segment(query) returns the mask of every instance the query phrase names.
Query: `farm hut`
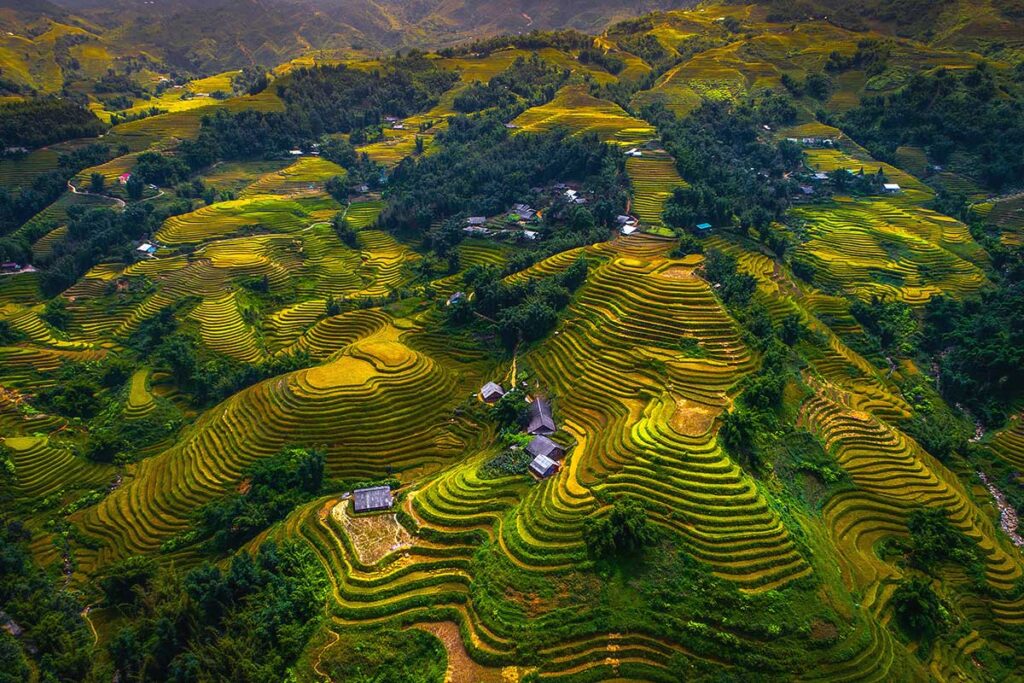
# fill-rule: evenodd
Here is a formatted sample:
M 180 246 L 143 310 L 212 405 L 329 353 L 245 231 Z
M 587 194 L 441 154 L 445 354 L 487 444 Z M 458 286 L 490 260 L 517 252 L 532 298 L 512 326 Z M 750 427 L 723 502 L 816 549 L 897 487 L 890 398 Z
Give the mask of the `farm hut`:
M 467 225 L 470 226 L 477 227 L 485 225 L 487 221 L 486 217 L 482 216 L 471 216 L 467 218 Z
M 503 388 L 498 384 L 493 382 L 489 382 L 481 388 L 480 393 L 481 399 L 487 403 L 494 403 L 504 396 L 505 392 Z
M 557 463 L 547 457 L 542 455 L 538 455 L 530 462 L 529 467 L 530 472 L 538 478 L 542 479 L 552 475 L 557 471 L 558 467 Z
M 544 397 L 536 397 L 529 406 L 529 421 L 527 429 L 527 433 L 533 435 L 541 434 L 546 435 L 553 434 L 556 430 L 556 426 L 552 414 L 550 404 Z
M 356 513 L 369 512 L 384 510 L 392 508 L 393 502 L 393 497 L 389 486 L 378 486 L 354 490 L 353 495 L 353 508 Z
M 814 180 L 819 181 L 826 181 L 829 177 L 827 173 L 819 171 L 820 172 L 815 172 L 813 176 Z
M 452 294 L 447 300 L 446 305 L 450 306 L 460 301 L 465 298 L 465 293 L 460 291 L 459 291 Z
M 0 271 L 7 273 L 12 273 L 20 271 L 22 267 L 18 263 L 9 261 L 4 263 L 0 264 Z
M 531 455 L 535 456 L 543 456 L 555 460 L 562 458 L 565 452 L 564 448 L 547 437 L 543 435 L 538 435 L 533 438 L 526 447 L 527 452 Z
M 531 240 L 537 240 L 539 233 L 535 231 L 531 230 L 523 230 L 522 234 L 526 239 Z
M 699 232 L 706 232 L 711 230 L 713 226 L 710 223 L 704 222 L 699 223 L 695 226 Z
M 899 184 L 893 183 L 883 183 L 883 190 L 887 193 L 894 194 L 898 193 L 902 190 Z
M 634 224 L 630 224 L 624 225 L 620 228 L 620 233 L 624 235 L 630 235 L 634 233 L 638 230 L 638 226 Z

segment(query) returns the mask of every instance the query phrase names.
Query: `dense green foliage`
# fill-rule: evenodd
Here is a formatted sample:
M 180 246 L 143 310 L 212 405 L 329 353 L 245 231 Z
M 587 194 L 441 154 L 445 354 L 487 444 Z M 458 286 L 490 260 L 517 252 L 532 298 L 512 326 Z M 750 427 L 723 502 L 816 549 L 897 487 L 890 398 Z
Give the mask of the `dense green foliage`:
M 111 150 L 107 145 L 93 144 L 59 156 L 58 169 L 41 174 L 33 180 L 31 185 L 12 192 L 5 188 L 0 188 L 0 235 L 5 235 L 14 228 L 21 225 L 54 201 L 67 190 L 67 183 L 80 169 L 107 161 L 111 156 Z M 38 230 L 22 230 L 17 237 L 0 237 L 0 259 L 25 262 L 29 259 L 31 242 L 52 226 L 43 222 Z
M 529 343 L 543 338 L 556 324 L 559 311 L 568 305 L 572 294 L 585 280 L 588 267 L 585 259 L 579 258 L 570 268 L 558 275 L 526 280 L 510 284 L 502 280 L 495 268 L 478 266 L 470 267 L 465 276 L 466 284 L 474 294 L 472 305 L 475 312 L 486 320 L 491 321 L 506 348 L 513 349 L 520 341 Z
M 522 102 L 529 106 L 535 106 L 551 100 L 560 86 L 569 78 L 571 72 L 553 66 L 536 55 L 532 55 L 527 59 L 520 57 L 503 72 L 493 77 L 486 83 L 473 83 L 459 93 L 453 100 L 453 106 L 456 111 L 467 113 L 493 107 L 506 107 Z
M 191 539 L 209 539 L 210 548 L 219 551 L 234 549 L 274 523 L 281 520 L 298 505 L 307 501 L 319 493 L 324 481 L 324 452 L 300 448 L 286 448 L 277 455 L 259 460 L 243 472 L 244 482 L 242 491 L 214 500 L 200 508 L 195 515 L 195 530 L 186 534 Z
M 914 578 L 901 583 L 894 592 L 891 601 L 892 607 L 898 624 L 911 638 L 920 639 L 926 642 L 930 641 L 942 631 L 945 620 L 943 616 L 945 609 L 928 581 L 918 578 Z
M 338 642 L 325 651 L 320 661 L 322 670 L 326 673 L 330 680 L 339 683 L 442 683 L 445 679 L 447 658 L 444 646 L 437 638 L 417 629 L 405 629 L 385 628 L 362 632 L 347 632 L 342 634 Z
M 593 189 L 597 198 L 588 208 L 594 220 L 609 227 L 623 205 L 621 155 L 613 148 L 590 136 L 570 137 L 563 131 L 540 134 L 511 134 L 500 119 L 493 117 L 473 119 L 459 116 L 449 119 L 449 130 L 437 136 L 442 149 L 415 161 L 406 157 L 391 176 L 391 201 L 381 217 L 381 225 L 391 229 L 425 231 L 436 220 L 462 213 L 490 216 L 497 214 L 529 195 L 530 188 L 558 180 L 582 180 L 586 189 Z
M 34 648 L 30 656 L 46 681 L 79 681 L 84 679 L 92 664 L 91 652 L 93 637 L 81 615 L 82 605 L 70 591 L 55 585 L 55 577 L 44 571 L 34 564 L 29 548 L 30 534 L 20 522 L 4 519 L 0 532 L 0 609 L 24 630 L 23 639 L 30 640 Z M 12 673 L 25 668 L 25 656 L 14 641 L 5 635 L 0 641 L 0 671 Z
M 680 175 L 690 183 L 689 187 L 676 189 L 665 208 L 664 219 L 669 225 L 691 231 L 697 223 L 707 222 L 719 227 L 736 224 L 744 229 L 755 228 L 761 231 L 784 213 L 796 188 L 784 175 L 801 164 L 801 150 L 787 141 L 776 143 L 763 139 L 761 126 L 792 118 L 792 106 L 774 95 L 766 95 L 762 99 L 737 106 L 719 102 L 707 102 L 685 119 L 678 119 L 664 108 L 653 106 L 645 110 L 645 118 L 655 123 L 666 148 L 675 158 Z
M 589 554 L 596 559 L 610 559 L 626 557 L 635 555 L 655 542 L 657 535 L 654 527 L 650 524 L 642 501 L 627 497 L 616 500 L 606 515 L 589 517 L 585 522 L 583 535 Z
M 199 136 L 180 145 L 181 156 L 192 170 L 207 166 L 219 159 L 247 159 L 273 156 L 299 146 L 308 147 L 328 133 L 359 133 L 366 127 L 379 125 L 385 115 L 404 116 L 429 108 L 458 78 L 457 74 L 439 69 L 421 54 L 417 53 L 387 61 L 381 70 L 366 71 L 342 65 L 297 70 L 277 86 L 278 95 L 286 102 L 286 112 L 265 112 L 246 110 L 232 114 L 220 109 L 204 119 Z
M 998 287 L 985 291 L 980 298 L 961 301 L 938 297 L 929 302 L 925 315 L 924 348 L 936 355 L 940 373 L 940 390 L 950 402 L 958 402 L 970 408 L 978 418 L 988 423 L 998 424 L 1012 401 L 1019 397 L 1024 384 L 1024 286 L 1020 276 L 1024 271 L 1019 266 L 1012 269 Z
M 1018 184 L 1024 179 L 1024 98 L 1017 88 L 1004 88 L 993 70 L 983 63 L 961 75 L 942 68 L 931 74 L 916 74 L 906 86 L 892 95 L 865 98 L 859 107 L 843 116 L 844 130 L 881 158 L 892 158 L 898 145 L 912 145 L 924 148 L 933 162 L 942 165 L 949 163 L 994 190 Z
M 254 556 L 244 551 L 235 556 L 227 570 L 206 563 L 182 575 L 171 567 L 152 574 L 133 565 L 114 567 L 122 587 L 127 583 L 142 595 L 132 604 L 117 603 L 131 619 L 112 639 L 107 648 L 116 671 L 122 681 L 166 680 L 179 682 L 209 680 L 286 681 L 288 672 L 318 626 L 328 585 L 323 569 L 310 547 L 302 542 L 286 541 L 278 545 L 268 540 Z M 104 585 L 111 586 L 110 571 Z
M 19 147 L 31 149 L 74 138 L 96 137 L 107 128 L 92 112 L 68 100 L 54 99 L 32 99 L 0 104 L 0 149 Z

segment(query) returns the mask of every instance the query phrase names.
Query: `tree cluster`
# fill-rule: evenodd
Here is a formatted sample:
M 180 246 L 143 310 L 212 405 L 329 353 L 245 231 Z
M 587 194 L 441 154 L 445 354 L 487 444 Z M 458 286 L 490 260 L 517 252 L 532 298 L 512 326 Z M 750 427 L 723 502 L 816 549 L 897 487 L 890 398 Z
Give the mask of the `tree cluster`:
M 939 370 L 939 385 L 942 395 L 951 403 L 959 403 L 969 408 L 975 416 L 990 425 L 998 425 L 1003 419 L 1009 406 L 1022 395 L 1024 385 L 1024 270 L 1019 261 L 996 286 L 985 291 L 979 297 L 960 301 L 944 297 L 934 297 L 925 310 L 923 343 L 924 349 L 935 355 Z
M 932 162 L 941 165 L 949 163 L 994 191 L 1024 182 L 1024 95 L 1019 87 L 1010 87 L 1000 83 L 995 71 L 983 64 L 959 74 L 943 69 L 930 73 L 916 74 L 905 87 L 890 95 L 863 98 L 859 107 L 846 113 L 842 120 L 844 130 L 880 158 L 892 158 L 900 145 L 922 147 Z
M 114 672 L 106 672 L 106 677 L 127 681 L 163 680 L 179 683 L 213 680 L 266 681 L 288 680 L 291 668 L 318 627 L 328 584 L 322 565 L 308 544 L 301 541 L 265 542 L 254 555 L 241 551 L 225 569 L 206 562 L 183 575 L 172 567 L 159 570 L 130 559 L 108 568 L 99 579 L 106 592 L 107 604 L 119 609 L 131 619 L 116 633 L 107 646 Z
M 234 550 L 274 523 L 284 519 L 293 509 L 315 497 L 321 490 L 324 480 L 325 454 L 318 450 L 288 447 L 276 455 L 259 460 L 243 471 L 244 492 L 235 492 L 207 503 L 197 510 L 193 519 L 193 530 L 187 533 L 190 541 L 205 539 L 212 550 L 219 552 Z
M 570 72 L 566 69 L 560 69 L 532 53 L 529 58 L 518 57 L 506 70 L 490 79 L 486 84 L 474 83 L 463 90 L 453 99 L 453 108 L 463 114 L 493 107 L 507 107 L 521 101 L 527 106 L 535 106 L 551 100 L 558 89 L 569 78 Z
M 89 110 L 67 100 L 46 98 L 27 100 L 0 104 L 0 151 L 10 148 L 21 147 L 32 149 L 71 139 L 99 136 L 108 127 Z
M 621 193 L 613 189 L 622 183 L 622 155 L 593 136 L 572 137 L 562 129 L 540 134 L 510 134 L 499 117 L 486 116 L 474 118 L 457 116 L 449 119 L 449 128 L 434 139 L 439 151 L 415 160 L 406 157 L 395 169 L 390 180 L 390 202 L 379 220 L 385 228 L 421 232 L 428 230 L 434 222 L 460 214 L 496 215 L 528 195 L 531 187 L 545 185 L 556 180 L 584 180 L 584 186 L 603 190 L 590 208 L 597 219 L 610 225 L 621 203 Z
M 782 95 L 766 95 L 760 99 L 737 105 L 718 102 L 707 102 L 685 119 L 679 119 L 661 105 L 645 108 L 644 116 L 655 124 L 667 149 L 675 158 L 680 175 L 690 183 L 690 187 L 677 189 L 666 205 L 663 218 L 668 224 L 681 230 L 692 229 L 695 223 L 708 222 L 716 226 L 739 225 L 742 229 L 755 228 L 761 231 L 785 213 L 796 187 L 784 174 L 799 168 L 802 162 L 802 153 L 798 146 L 786 141 L 775 143 L 763 139 L 760 134 L 763 125 L 774 124 L 791 116 L 792 104 Z
M 475 266 L 467 270 L 463 280 L 473 293 L 472 303 L 467 302 L 454 305 L 450 314 L 454 322 L 464 322 L 471 318 L 473 312 L 492 322 L 507 349 L 512 349 L 519 341 L 528 342 L 539 340 L 548 334 L 558 321 L 558 314 L 571 300 L 572 293 L 585 281 L 588 267 L 586 260 L 581 257 L 563 273 L 546 277 L 521 281 L 510 284 L 502 280 L 497 269 L 492 266 Z

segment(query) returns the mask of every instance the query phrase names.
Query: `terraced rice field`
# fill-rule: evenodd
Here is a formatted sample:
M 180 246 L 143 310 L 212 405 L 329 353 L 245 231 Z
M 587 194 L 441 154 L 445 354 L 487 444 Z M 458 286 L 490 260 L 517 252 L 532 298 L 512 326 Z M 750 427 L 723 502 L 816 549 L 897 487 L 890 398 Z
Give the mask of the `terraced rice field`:
M 196 243 L 229 236 L 247 229 L 252 231 L 297 232 L 314 222 L 328 220 L 338 209 L 337 204 L 330 200 L 317 198 L 296 200 L 287 200 L 271 195 L 255 195 L 247 198 L 217 203 L 186 214 L 169 218 L 156 234 L 156 239 L 165 244 L 172 245 Z
M 793 214 L 804 221 L 808 238 L 797 249 L 798 254 L 818 266 L 821 283 L 865 299 L 875 296 L 918 304 L 925 303 L 933 296 L 944 293 L 956 296 L 965 296 L 977 292 L 988 280 L 979 266 L 958 254 L 957 245 L 971 242 L 964 234 L 962 224 L 942 216 L 887 200 L 839 201 L 828 207 L 815 206 L 796 210 Z
M 679 175 L 674 160 L 667 152 L 661 150 L 653 151 L 644 150 L 642 157 L 631 157 L 627 159 L 626 166 L 632 189 L 632 211 L 640 220 L 642 226 L 646 231 L 656 233 L 665 232 L 672 234 L 666 228 L 661 217 L 665 204 L 676 188 L 688 185 Z
M 236 485 L 242 469 L 255 460 L 273 453 L 288 443 L 325 444 L 331 477 L 381 477 L 389 468 L 398 471 L 450 462 L 460 451 L 461 440 L 449 431 L 447 419 L 456 386 L 454 375 L 396 340 L 394 328 L 386 327 L 363 340 L 347 347 L 344 354 L 326 364 L 269 380 L 241 392 L 200 419 L 184 440 L 170 450 L 135 466 L 133 479 L 95 508 L 87 510 L 79 517 L 83 528 L 108 543 L 100 555 L 107 559 L 132 553 L 156 550 L 160 543 L 185 527 L 190 513 L 198 504 Z M 140 525 L 137 518 L 146 510 L 146 522 Z M 382 440 L 379 433 L 386 428 L 389 439 Z
M 565 86 L 551 102 L 525 111 L 511 123 L 524 131 L 547 131 L 561 125 L 575 134 L 594 133 L 603 141 L 631 146 L 646 142 L 654 137 L 654 131 L 650 124 L 632 117 L 616 104 L 590 96 L 584 86 Z
M 284 195 L 323 192 L 323 183 L 335 176 L 345 177 L 346 171 L 338 165 L 324 159 L 310 156 L 301 158 L 285 168 L 278 171 L 266 174 L 245 188 L 240 197 L 244 199 L 261 195 L 278 194 Z

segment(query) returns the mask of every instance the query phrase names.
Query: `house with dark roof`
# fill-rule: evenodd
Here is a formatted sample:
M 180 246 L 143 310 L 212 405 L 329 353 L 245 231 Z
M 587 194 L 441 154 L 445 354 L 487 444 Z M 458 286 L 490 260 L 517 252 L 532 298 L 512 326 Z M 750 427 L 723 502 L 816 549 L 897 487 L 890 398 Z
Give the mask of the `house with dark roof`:
M 529 422 L 526 430 L 528 434 L 535 435 L 539 434 L 548 435 L 553 434 L 556 430 L 556 426 L 552 414 L 550 404 L 544 397 L 536 397 L 529 406 Z
M 542 455 L 538 455 L 533 459 L 529 465 L 529 471 L 535 476 L 542 479 L 552 475 L 558 470 L 558 466 L 556 462 L 547 457 Z
M 504 396 L 505 392 L 503 388 L 498 384 L 493 382 L 489 382 L 480 389 L 480 395 L 483 401 L 487 403 L 494 403 Z
M 553 460 L 561 459 L 565 453 L 564 448 L 544 435 L 536 435 L 529 443 L 526 448 L 527 452 L 535 457 L 542 455 Z
M 393 497 L 389 486 L 377 486 L 362 489 L 358 489 L 353 492 L 353 508 L 355 513 L 371 512 L 384 510 L 392 508 L 393 502 Z

